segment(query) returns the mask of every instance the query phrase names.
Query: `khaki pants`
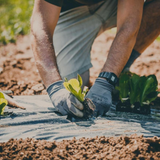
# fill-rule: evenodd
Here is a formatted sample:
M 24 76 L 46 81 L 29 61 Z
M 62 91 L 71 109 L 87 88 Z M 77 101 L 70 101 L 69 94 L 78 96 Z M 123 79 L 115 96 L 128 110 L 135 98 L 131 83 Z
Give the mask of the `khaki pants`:
M 96 37 L 102 32 L 106 30 L 116 26 L 117 12 L 117 0 L 108 0 L 105 2 L 101 2 L 95 5 L 89 6 L 83 6 L 66 11 L 61 13 L 53 37 L 53 42 L 57 59 L 57 62 L 60 74 L 62 78 L 66 78 L 70 79 L 76 77 L 77 74 L 84 75 L 82 80 L 88 82 L 89 78 L 89 73 L 88 69 L 92 67 L 90 54 L 92 45 Z M 84 79 L 86 76 L 86 80 Z

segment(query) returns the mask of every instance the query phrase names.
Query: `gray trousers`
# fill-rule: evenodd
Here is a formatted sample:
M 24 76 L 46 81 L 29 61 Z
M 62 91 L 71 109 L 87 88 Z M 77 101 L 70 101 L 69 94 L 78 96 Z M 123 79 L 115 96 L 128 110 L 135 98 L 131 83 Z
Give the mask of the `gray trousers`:
M 61 13 L 53 37 L 53 43 L 56 55 L 58 68 L 62 79 L 67 78 L 69 79 L 77 77 L 77 73 L 81 75 L 85 85 L 87 85 L 89 81 L 89 70 L 92 66 L 91 61 L 91 56 L 90 54 L 92 45 L 95 39 L 99 34 L 108 29 L 112 28 L 116 26 L 117 14 L 117 0 L 106 0 L 108 1 L 98 3 L 98 4 L 90 6 L 83 6 L 72 9 Z

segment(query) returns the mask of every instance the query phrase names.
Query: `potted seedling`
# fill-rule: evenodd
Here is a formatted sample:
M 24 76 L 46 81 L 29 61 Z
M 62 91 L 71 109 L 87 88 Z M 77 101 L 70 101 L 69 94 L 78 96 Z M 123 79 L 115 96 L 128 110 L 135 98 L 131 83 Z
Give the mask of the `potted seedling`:
M 83 82 L 81 76 L 79 75 L 78 74 L 77 79 L 70 79 L 68 82 L 67 78 L 65 78 L 65 82 L 63 84 L 66 89 L 70 92 L 84 105 L 84 110 L 83 108 L 84 117 L 82 118 L 90 118 L 88 117 L 92 116 L 94 109 L 95 111 L 95 106 L 91 100 L 86 98 L 85 97 L 85 96 L 88 91 L 88 87 L 85 86 L 82 92 L 82 86 Z
M 119 97 L 120 101 L 119 102 L 116 106 L 117 111 L 125 111 L 144 114 L 149 114 L 150 112 L 150 108 L 151 102 L 155 100 L 157 97 L 159 93 L 157 90 L 158 88 L 158 83 L 157 79 L 155 75 L 143 76 L 141 76 L 141 77 L 135 74 L 128 72 L 129 73 L 125 73 L 121 74 L 119 81 L 119 85 L 117 88 L 119 91 Z

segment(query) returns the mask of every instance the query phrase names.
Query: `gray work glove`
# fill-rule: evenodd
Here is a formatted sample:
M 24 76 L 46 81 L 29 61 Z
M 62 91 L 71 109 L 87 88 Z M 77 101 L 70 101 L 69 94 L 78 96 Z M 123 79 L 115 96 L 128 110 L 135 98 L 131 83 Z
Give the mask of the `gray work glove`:
M 73 116 L 73 115 L 77 117 L 83 117 L 83 113 L 82 111 L 84 107 L 83 107 L 82 103 L 79 102 L 76 97 L 67 90 L 65 88 L 63 85 L 63 81 L 59 81 L 50 85 L 47 89 L 48 94 L 51 100 L 53 105 L 60 114 L 65 115 L 69 115 Z
M 94 112 L 94 116 L 102 116 L 109 110 L 111 105 L 112 105 L 112 96 L 111 94 L 114 88 L 114 86 L 110 84 L 107 80 L 101 78 L 97 78 L 94 85 L 93 85 L 88 93 L 85 98 L 89 98 L 94 104 L 96 106 L 96 110 Z

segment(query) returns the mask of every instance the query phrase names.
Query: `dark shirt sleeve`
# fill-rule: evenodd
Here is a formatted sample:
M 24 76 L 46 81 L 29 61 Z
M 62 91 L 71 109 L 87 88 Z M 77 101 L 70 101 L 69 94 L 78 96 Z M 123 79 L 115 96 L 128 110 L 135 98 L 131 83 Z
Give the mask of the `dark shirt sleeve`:
M 57 6 L 62 7 L 63 1 L 64 0 L 44 0 L 46 1 Z

